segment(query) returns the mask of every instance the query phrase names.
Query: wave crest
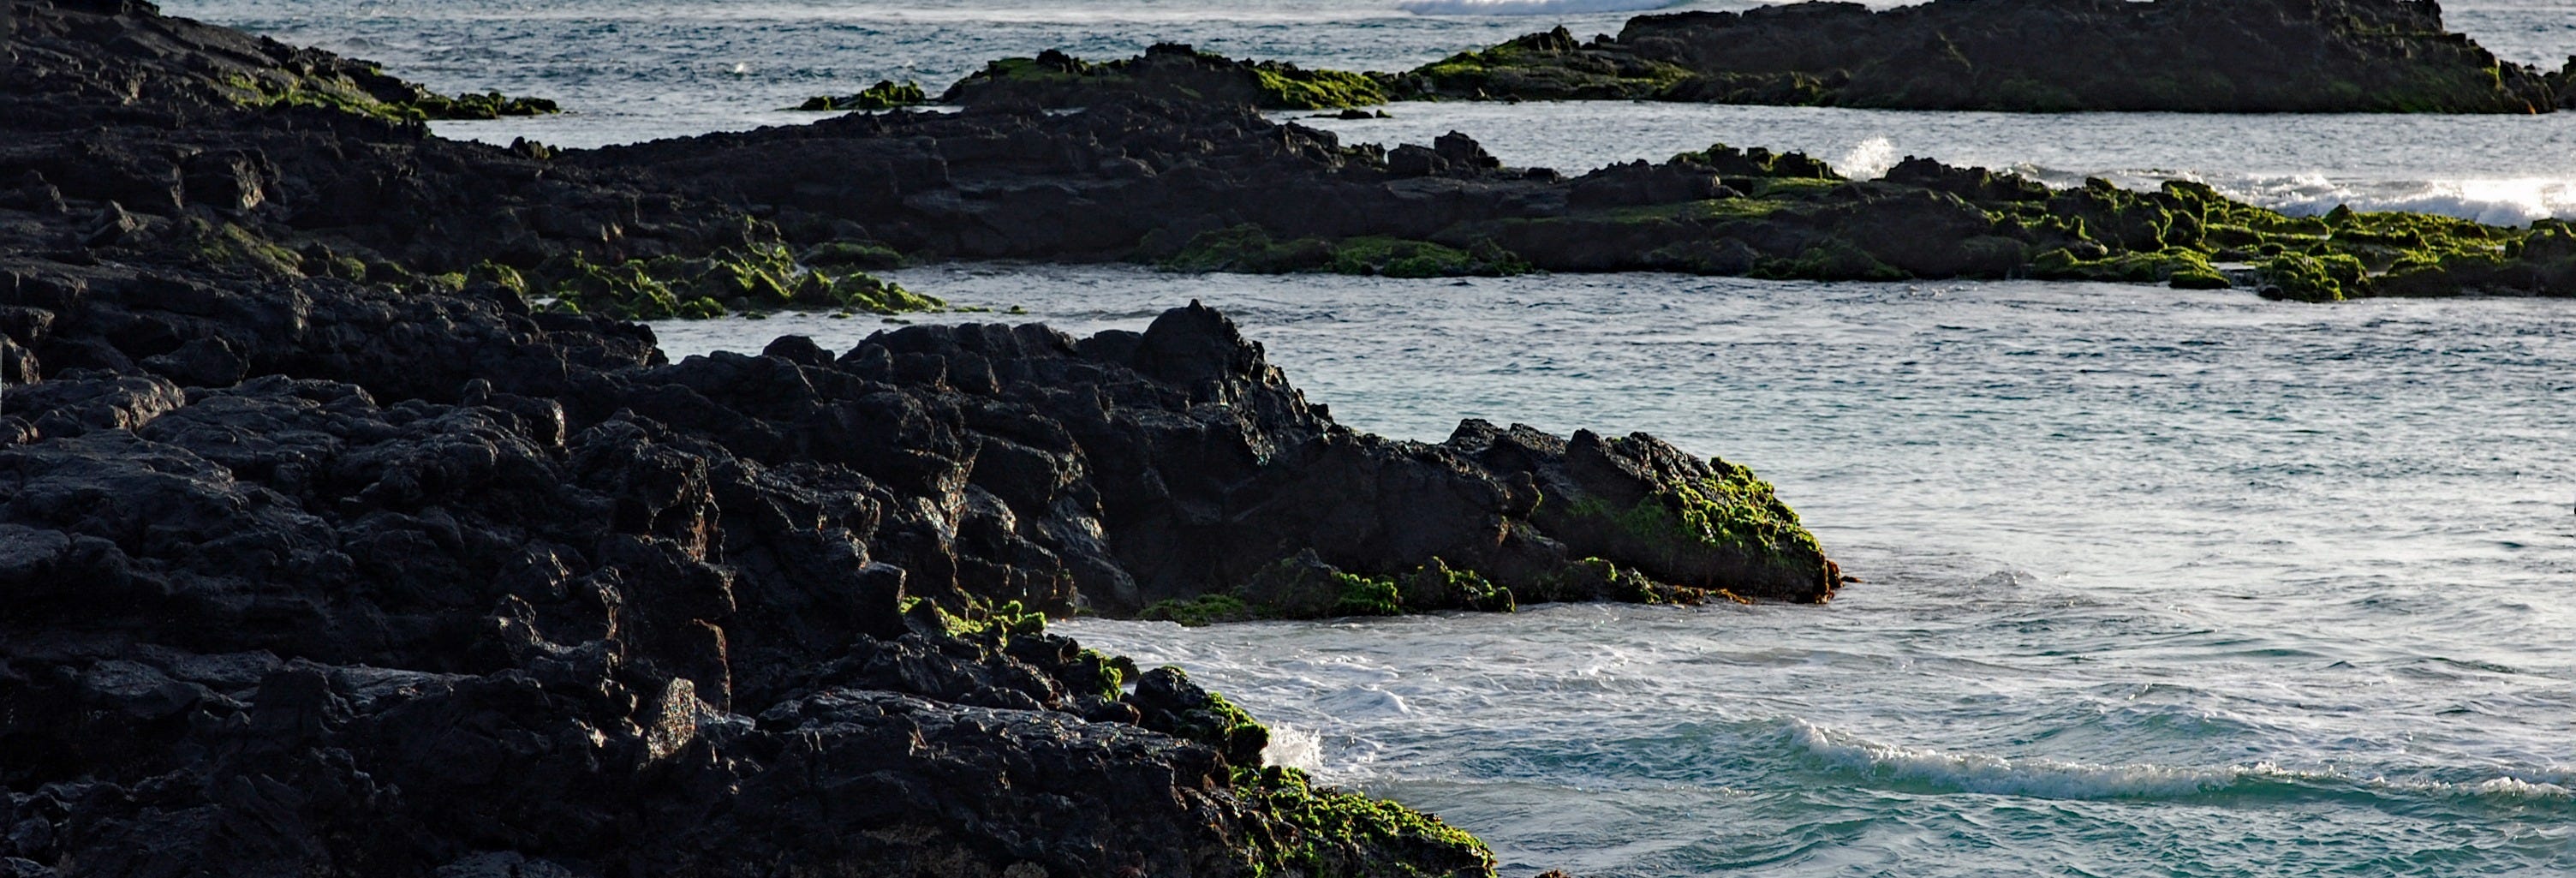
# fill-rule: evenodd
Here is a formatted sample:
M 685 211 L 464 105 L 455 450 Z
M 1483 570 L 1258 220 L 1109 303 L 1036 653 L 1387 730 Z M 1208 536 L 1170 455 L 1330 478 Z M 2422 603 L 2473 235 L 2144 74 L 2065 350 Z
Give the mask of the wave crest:
M 1792 718 L 1783 718 L 1788 745 L 1836 769 L 1946 791 L 2052 799 L 2184 799 L 2208 796 L 2273 798 L 2354 797 L 2379 800 L 2470 799 L 2494 804 L 2559 809 L 2576 802 L 2576 793 L 2564 784 L 2563 772 L 2543 771 L 2532 777 L 2497 776 L 2481 781 L 2448 781 L 2356 776 L 2339 772 L 2291 770 L 2270 762 L 2212 767 L 2130 764 L 2106 765 L 2041 758 L 2014 759 L 1979 753 L 1960 753 L 1882 743 Z
M 1792 743 L 1814 756 L 1839 767 L 1966 792 L 2064 799 L 2165 798 L 2187 796 L 2224 788 L 2250 776 L 2272 779 L 2295 779 L 2299 776 L 2267 763 L 2244 767 L 2200 768 L 2143 764 L 2101 765 L 2037 758 L 2016 760 L 1987 754 L 1961 753 L 1880 743 L 1792 718 L 1787 732 Z

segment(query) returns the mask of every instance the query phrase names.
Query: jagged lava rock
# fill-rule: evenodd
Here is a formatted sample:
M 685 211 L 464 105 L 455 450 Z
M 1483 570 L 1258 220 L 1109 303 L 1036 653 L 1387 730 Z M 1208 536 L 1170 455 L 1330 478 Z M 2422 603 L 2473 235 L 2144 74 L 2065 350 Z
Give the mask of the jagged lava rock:
M 1618 35 L 1579 43 L 1561 28 L 1383 77 L 1396 97 L 1503 99 L 1631 99 L 1952 110 L 2073 111 L 2530 113 L 2551 111 L 2568 99 L 2567 71 L 2547 72 L 2500 60 L 2461 34 L 2446 32 L 2437 3 L 2427 0 L 1938 0 L 1880 10 L 1850 2 L 1800 2 L 1755 7 L 1741 12 L 1686 12 L 1633 17 Z

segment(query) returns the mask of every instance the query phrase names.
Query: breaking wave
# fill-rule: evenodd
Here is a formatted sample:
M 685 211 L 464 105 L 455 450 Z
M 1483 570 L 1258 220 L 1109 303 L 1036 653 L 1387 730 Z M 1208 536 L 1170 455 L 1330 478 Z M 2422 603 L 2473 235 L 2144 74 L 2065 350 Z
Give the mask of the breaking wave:
M 2576 797 L 2562 783 L 2505 776 L 2462 782 L 2358 777 L 2334 772 L 2293 770 L 2268 762 L 2210 767 L 2145 764 L 2101 764 L 2041 758 L 2015 758 L 1886 744 L 1792 718 L 1786 720 L 1786 737 L 1795 748 L 1833 768 L 1942 791 L 2052 799 L 2184 799 L 2211 796 L 2289 797 L 2358 795 L 2363 797 L 2474 799 L 2500 803 L 2565 803 Z

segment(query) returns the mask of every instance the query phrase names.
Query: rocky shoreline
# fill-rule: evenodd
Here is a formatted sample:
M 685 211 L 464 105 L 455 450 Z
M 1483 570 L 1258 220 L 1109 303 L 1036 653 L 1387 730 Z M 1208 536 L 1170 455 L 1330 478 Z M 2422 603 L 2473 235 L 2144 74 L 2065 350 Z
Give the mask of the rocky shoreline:
M 757 353 L 666 360 L 643 319 L 789 308 L 888 313 L 946 307 L 865 273 L 921 257 L 1155 261 L 1178 269 L 1436 274 L 1644 269 L 1827 279 L 2048 276 L 2204 285 L 2259 283 L 2280 296 L 2576 292 L 2576 237 L 2397 213 L 2288 219 L 2193 188 L 2054 190 L 2010 176 L 1913 159 L 1878 181 L 1845 180 L 1812 158 L 1724 147 L 1576 175 L 1504 167 L 1463 134 L 1389 150 L 1351 146 L 1236 103 L 1167 99 L 1139 81 L 1256 72 L 1312 87 L 1340 81 L 1165 48 L 1124 67 L 1058 63 L 1034 92 L 997 84 L 965 112 L 852 114 L 805 125 L 576 152 L 436 139 L 423 117 L 543 109 L 534 100 L 441 98 L 360 63 L 163 15 L 137 0 L 12 4 L 0 100 L 0 590 L 0 863 L 11 876 L 237 874 L 403 875 L 1490 876 L 1492 855 L 1457 827 L 1263 763 L 1264 728 L 1175 669 L 1144 669 L 1045 631 L 1047 618 L 1085 613 L 1202 622 L 1512 608 L 1550 600 L 1826 602 L 1846 579 L 1790 509 L 1747 468 L 1656 441 L 1465 421 L 1441 444 L 1360 435 L 1305 398 L 1227 318 L 1193 302 L 1140 329 L 1075 338 L 1041 326 L 904 327 L 837 352 L 788 336 Z M 855 104 L 917 100 L 890 82 Z
M 230 63 L 277 63 L 277 77 L 340 75 L 328 57 L 237 51 L 249 39 L 122 1 L 12 5 L 0 227 L 0 686 L 0 867 L 13 876 L 238 874 L 385 875 L 1492 875 L 1493 857 L 1471 836 L 1434 818 L 1263 765 L 1264 728 L 1175 669 L 1144 669 L 1046 632 L 1047 616 L 1308 617 L 1510 607 L 1543 600 L 1828 600 L 1843 579 L 1814 538 L 1750 471 L 1642 436 L 1561 436 L 1470 421 L 1439 445 L 1350 432 L 1301 395 L 1225 317 L 1193 303 L 1143 328 L 1076 339 L 1040 326 L 915 327 L 882 333 L 845 352 L 783 337 L 760 353 L 666 361 L 648 328 L 592 312 L 628 313 L 723 281 L 792 304 L 827 266 L 874 264 L 889 252 L 796 212 L 674 185 L 678 152 L 571 155 L 440 141 L 406 114 L 249 96 L 208 85 Z
M 1399 99 L 1612 99 L 2022 112 L 2112 111 L 2541 113 L 2571 105 L 2576 61 L 2556 72 L 2502 61 L 2463 35 L 2447 31 L 2434 0 L 1937 0 L 1880 10 L 1849 2 L 1800 2 L 1756 7 L 1743 12 L 1689 12 L 1638 16 L 1617 34 L 1580 41 L 1561 27 L 1379 78 Z
M 1248 106 L 1139 99 L 1122 86 L 1100 90 L 1080 113 L 1025 103 L 969 107 L 964 112 L 851 114 L 804 126 L 684 138 L 567 154 L 554 161 L 589 172 L 627 174 L 698 201 L 748 206 L 792 241 L 867 241 L 916 258 L 1145 262 L 1179 270 L 1312 271 L 1424 276 L 1551 271 L 1660 271 L 1810 280 L 2059 279 L 2247 289 L 2314 302 L 2375 295 L 2576 295 L 2576 240 L 2555 220 L 2517 229 L 2425 214 L 2338 212 L 2298 218 L 2235 201 L 2194 183 L 2135 193 L 2100 181 L 2058 190 L 2009 174 L 1909 158 L 1877 180 L 1848 180 L 1812 157 L 1717 145 L 1656 164 L 1634 161 L 1570 177 L 1548 168 L 1508 168 L 1457 132 L 1426 145 L 1344 146 L 1333 133 L 1270 120 Z M 772 168 L 832 168 L 831 175 L 784 178 Z

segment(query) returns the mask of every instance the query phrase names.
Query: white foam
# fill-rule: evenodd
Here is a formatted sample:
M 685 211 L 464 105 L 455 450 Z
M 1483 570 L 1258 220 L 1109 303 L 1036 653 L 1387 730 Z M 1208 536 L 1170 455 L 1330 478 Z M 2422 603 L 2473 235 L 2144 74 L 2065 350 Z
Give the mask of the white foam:
M 1836 171 L 1846 177 L 1857 180 L 1877 179 L 1885 175 L 1896 162 L 1895 148 L 1889 137 L 1877 136 L 1865 140 L 1846 153 L 1841 159 L 1833 164 Z
M 1284 722 L 1273 722 L 1268 724 L 1270 731 L 1269 741 L 1262 754 L 1262 760 L 1265 765 L 1292 767 L 1311 773 L 1321 772 L 1323 753 L 1321 737 L 1317 734 L 1300 729 Z
M 2476 179 L 2368 182 L 2338 181 L 2315 172 L 2283 175 L 2251 175 L 2234 179 L 2203 179 L 2188 175 L 2144 175 L 2135 188 L 2150 188 L 2161 179 L 2191 179 L 2207 183 L 2225 195 L 2295 216 L 2321 215 L 2343 205 L 2357 211 L 2409 211 L 2456 217 L 2494 225 L 2521 226 L 2542 218 L 2576 219 L 2576 179 L 2544 178 Z M 2114 179 L 2124 187 L 2133 184 L 2129 178 Z
M 1401 10 L 1418 15 L 1484 16 L 1521 16 L 1627 12 L 1659 9 L 1678 4 L 1682 0 L 1409 0 L 1398 5 Z
M 2467 789 L 2479 796 L 2515 800 L 2564 800 L 2576 796 L 2569 788 L 2553 783 L 2528 781 L 2506 776 L 2488 780 Z
M 2024 164 L 2012 167 L 2012 171 L 2058 187 L 2079 185 L 2087 176 L 2098 176 L 2124 188 L 2150 192 L 2169 179 L 2204 183 L 2226 196 L 2294 216 L 2322 215 L 2341 205 L 2363 212 L 2393 211 L 2418 212 L 2472 220 L 2493 225 L 2520 226 L 2545 217 L 2576 221 L 2576 178 L 2483 178 L 2417 181 L 2360 181 L 2332 178 L 2317 172 L 2208 177 L 2196 173 L 2149 170 L 2084 174 Z M 1870 146 L 1866 142 L 1854 151 L 1855 158 Z
M 1975 793 L 2067 799 L 2149 798 L 2185 796 L 2223 788 L 2247 777 L 2302 778 L 2269 763 L 2217 768 L 2182 767 L 2145 764 L 2105 765 L 2042 759 L 2012 759 L 1987 754 L 1957 753 L 1876 742 L 1793 718 L 1788 720 L 1791 741 L 1821 759 L 1853 769 Z

